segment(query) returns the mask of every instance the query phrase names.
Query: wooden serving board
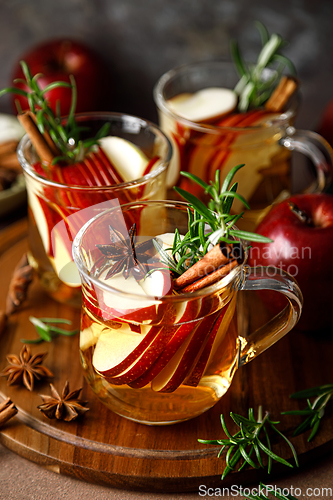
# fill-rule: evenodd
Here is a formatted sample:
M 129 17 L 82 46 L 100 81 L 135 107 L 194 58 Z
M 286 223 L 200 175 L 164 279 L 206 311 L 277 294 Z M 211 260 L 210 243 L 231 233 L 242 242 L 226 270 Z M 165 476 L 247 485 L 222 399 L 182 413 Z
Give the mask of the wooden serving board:
M 292 431 L 299 422 L 299 417 L 280 416 L 280 411 L 303 408 L 305 403 L 288 399 L 291 393 L 309 387 L 332 382 L 333 336 L 328 332 L 322 336 L 306 335 L 294 330 L 266 352 L 237 372 L 230 390 L 214 408 L 199 417 L 185 423 L 163 427 L 151 427 L 129 421 L 114 414 L 99 402 L 85 382 L 79 361 L 78 348 L 78 337 L 59 337 L 50 342 L 30 346 L 33 353 L 48 351 L 44 364 L 54 373 L 53 384 L 60 391 L 68 378 L 72 390 L 83 387 L 81 398 L 87 400 L 90 410 L 80 419 L 69 423 L 48 419 L 36 408 L 42 402 L 39 394 L 49 394 L 49 380 L 36 384 L 34 392 L 30 392 L 22 386 L 8 386 L 5 377 L 0 378 L 0 400 L 9 396 L 19 409 L 18 415 L 0 429 L 0 442 L 16 453 L 51 470 L 87 481 L 128 489 L 170 492 L 197 491 L 200 484 L 217 487 L 265 480 L 265 469 L 250 469 L 228 475 L 222 484 L 220 478 L 225 462 L 224 457 L 217 458 L 219 447 L 200 444 L 197 439 L 216 439 L 224 436 L 220 423 L 220 414 L 229 415 L 230 411 L 244 415 L 251 406 L 257 411 L 258 405 L 269 411 L 274 419 L 281 420 L 280 429 L 291 438 Z M 20 339 L 37 337 L 33 326 L 28 319 L 30 315 L 71 319 L 77 328 L 79 324 L 79 311 L 57 304 L 47 297 L 35 279 L 29 290 L 28 299 L 22 309 L 10 317 L 9 325 L 0 339 L 0 371 L 7 365 L 6 353 L 19 353 L 23 345 Z M 15 266 L 27 248 L 27 224 L 24 220 L 0 233 L 0 308 L 4 307 L 9 282 Z M 307 443 L 307 434 L 292 438 L 301 464 L 333 448 L 333 415 L 328 415 L 322 424 L 320 432 L 313 442 Z M 264 321 L 266 314 L 259 302 L 254 305 L 247 295 L 247 320 L 251 327 Z M 273 443 L 273 450 L 293 463 L 291 452 L 281 439 Z M 287 474 L 290 469 L 274 462 L 273 474 Z M 230 430 L 235 431 L 229 418 L 228 423 Z M 258 300 L 252 293 L 251 299 Z

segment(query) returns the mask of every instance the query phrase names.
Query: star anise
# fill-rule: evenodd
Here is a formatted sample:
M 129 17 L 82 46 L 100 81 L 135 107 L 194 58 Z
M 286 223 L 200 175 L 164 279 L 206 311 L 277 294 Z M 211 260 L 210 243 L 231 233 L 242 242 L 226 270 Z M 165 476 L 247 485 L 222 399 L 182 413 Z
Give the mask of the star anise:
M 79 399 L 79 395 L 82 389 L 83 388 L 70 392 L 69 391 L 69 382 L 66 380 L 61 396 L 52 384 L 50 384 L 51 392 L 52 396 L 44 395 L 40 395 L 44 403 L 37 407 L 44 415 L 51 419 L 55 418 L 60 420 L 71 421 L 75 419 L 90 409 L 85 407 L 88 401 L 83 401 Z
M 47 368 L 41 364 L 44 359 L 47 355 L 47 352 L 31 355 L 30 349 L 25 344 L 21 350 L 19 356 L 11 354 L 7 355 L 6 357 L 9 364 L 0 374 L 0 376 L 4 376 L 8 377 L 8 385 L 23 383 L 26 388 L 30 391 L 32 391 L 34 387 L 34 379 L 40 380 L 45 377 L 53 377 L 53 373 Z
M 136 279 L 142 279 L 157 261 L 151 258 L 156 252 L 152 239 L 140 243 L 136 243 L 136 238 L 137 228 L 135 222 L 128 232 L 128 237 L 125 237 L 122 233 L 111 226 L 109 226 L 111 244 L 96 244 L 97 247 L 107 259 L 113 262 L 113 264 L 107 263 L 106 265 L 110 268 L 106 276 L 107 279 L 122 271 L 126 280 L 129 276 L 131 272 Z

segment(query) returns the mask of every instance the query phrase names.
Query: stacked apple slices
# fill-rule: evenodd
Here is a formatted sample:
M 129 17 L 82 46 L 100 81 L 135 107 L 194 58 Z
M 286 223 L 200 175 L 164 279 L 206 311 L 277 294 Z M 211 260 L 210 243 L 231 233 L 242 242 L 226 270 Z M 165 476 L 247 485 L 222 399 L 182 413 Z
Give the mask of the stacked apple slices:
M 45 186 L 40 194 L 35 194 L 41 190 L 29 189 L 29 205 L 44 246 L 46 253 L 57 271 L 61 270 L 71 259 L 71 250 L 72 240 L 78 230 L 84 223 L 82 210 L 89 207 L 113 198 L 109 192 L 101 190 L 92 197 L 91 192 L 79 188 L 117 185 L 139 179 L 146 175 L 159 165 L 159 157 L 156 156 L 150 159 L 134 144 L 127 140 L 114 136 L 107 136 L 100 140 L 95 150 L 87 154 L 83 161 L 74 164 L 64 165 L 55 165 L 46 170 L 40 163 L 33 164 L 33 168 L 39 175 L 62 185 L 61 190 Z M 117 190 L 116 196 L 121 204 L 129 201 L 125 192 Z M 144 195 L 143 188 L 138 187 L 137 198 L 141 199 Z M 60 221 L 64 221 L 64 227 L 58 226 Z M 69 217 L 75 213 L 75 217 Z M 57 225 L 57 230 L 53 231 Z
M 216 172 L 219 168 L 224 178 L 232 168 L 244 160 L 244 150 L 237 151 L 238 143 L 244 140 L 243 128 L 258 126 L 262 123 L 273 117 L 274 113 L 263 108 L 242 112 L 237 112 L 238 99 L 237 94 L 231 89 L 215 87 L 202 89 L 192 94 L 187 93 L 177 95 L 167 101 L 167 106 L 173 114 L 173 119 L 161 115 L 162 125 L 172 139 L 174 148 L 174 155 L 169 169 L 168 180 L 172 185 L 178 183 L 180 187 L 200 197 L 202 193 L 201 188 L 189 181 L 186 177 L 179 179 L 179 171 L 184 170 L 194 174 L 206 182 L 214 179 Z M 257 168 L 251 168 L 258 164 L 258 151 L 255 149 L 255 154 L 248 150 L 246 165 L 252 166 L 242 171 L 242 195 L 249 200 L 262 180 L 262 175 L 256 172 Z M 191 127 L 181 119 L 206 127 L 206 131 Z M 271 157 L 279 151 L 278 144 L 272 143 Z M 243 205 L 235 200 L 235 206 L 237 210 L 241 210 Z M 262 167 L 269 166 L 269 161 L 264 159 Z M 213 134 L 210 126 L 216 127 Z M 259 135 L 255 138 L 258 141 L 262 140 Z M 258 128 L 257 134 L 261 134 Z

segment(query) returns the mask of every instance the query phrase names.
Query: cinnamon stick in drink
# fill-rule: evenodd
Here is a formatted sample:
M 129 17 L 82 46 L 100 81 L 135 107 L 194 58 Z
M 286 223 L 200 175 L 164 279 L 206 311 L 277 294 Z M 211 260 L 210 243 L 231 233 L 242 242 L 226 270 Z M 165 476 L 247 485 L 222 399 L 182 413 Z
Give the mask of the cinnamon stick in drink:
M 265 110 L 272 112 L 282 112 L 290 98 L 296 91 L 299 85 L 299 84 L 296 78 L 289 76 L 282 76 L 280 81 L 276 88 L 268 100 L 265 105 Z
M 32 143 L 35 148 L 37 153 L 40 157 L 41 161 L 46 163 L 51 164 L 55 156 L 50 146 L 44 136 L 40 132 L 29 110 L 18 115 L 18 119 L 29 136 Z
M 231 245 L 227 245 L 223 242 L 221 242 L 216 245 L 201 259 L 188 269 L 180 276 L 175 280 L 174 285 L 176 290 L 182 289 L 187 286 L 201 278 L 213 272 L 230 261 L 230 254 L 232 249 Z
M 181 289 L 181 293 L 188 293 L 196 291 L 213 284 L 223 277 L 227 275 L 239 262 L 235 259 L 228 263 L 209 274 Z

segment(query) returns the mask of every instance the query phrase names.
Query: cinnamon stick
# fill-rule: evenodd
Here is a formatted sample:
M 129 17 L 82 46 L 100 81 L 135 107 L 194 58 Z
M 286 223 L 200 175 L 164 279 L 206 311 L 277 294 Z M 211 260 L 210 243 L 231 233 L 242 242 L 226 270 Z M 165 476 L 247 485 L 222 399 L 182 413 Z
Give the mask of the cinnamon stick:
M 27 254 L 25 253 L 15 268 L 13 274 L 9 287 L 6 302 L 6 311 L 7 316 L 13 313 L 19 308 L 26 298 L 29 285 L 32 281 L 33 277 L 33 270 L 32 266 L 28 262 Z
M 282 76 L 280 81 L 270 97 L 267 101 L 265 105 L 265 110 L 272 112 L 282 112 L 291 96 L 295 93 L 299 85 L 298 81 L 296 78 L 289 76 Z
M 181 289 L 181 293 L 188 293 L 196 291 L 213 284 L 223 277 L 227 275 L 238 263 L 237 259 L 233 259 L 228 263 L 209 274 L 200 279 Z
M 54 157 L 55 156 L 59 156 L 61 153 L 61 152 L 52 139 L 48 131 L 46 130 L 44 130 L 43 136 L 51 151 Z M 29 110 L 25 112 L 28 113 L 36 125 L 37 127 L 37 122 L 36 115 Z
M 1 310 L 0 313 L 0 338 L 7 325 L 8 316 L 7 315 L 4 311 Z
M 17 140 L 7 140 L 9 141 L 2 142 L 0 145 L 0 156 L 6 155 L 8 154 L 15 153 L 17 148 L 18 142 Z
M 0 404 L 0 427 L 6 422 L 14 416 L 16 415 L 18 411 L 14 404 L 10 399 L 11 398 L 7 398 L 4 402 Z
M 180 276 L 175 280 L 174 285 L 175 289 L 182 289 L 188 285 L 214 271 L 229 261 L 231 249 L 231 245 L 225 245 L 222 241 L 216 245 L 201 259 L 188 269 Z
M 38 155 L 43 162 L 51 164 L 54 158 L 54 155 L 48 143 L 44 137 L 40 132 L 30 112 L 26 111 L 18 115 L 18 119 L 29 136 L 32 143 L 35 148 Z

